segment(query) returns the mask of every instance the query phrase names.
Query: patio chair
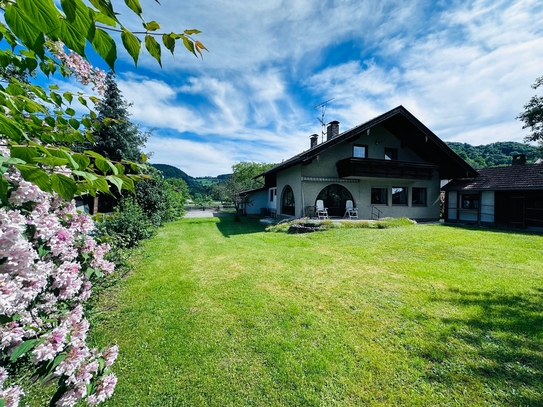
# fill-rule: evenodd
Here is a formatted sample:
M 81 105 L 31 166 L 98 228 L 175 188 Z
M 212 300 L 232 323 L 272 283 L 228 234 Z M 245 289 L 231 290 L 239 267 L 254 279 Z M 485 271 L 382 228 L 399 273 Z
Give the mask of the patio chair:
M 345 217 L 349 216 L 350 220 L 351 219 L 355 218 L 358 219 L 358 215 L 357 208 L 355 208 L 352 200 L 347 200 L 346 203 L 346 210 L 344 216 Z
M 323 200 L 317 200 L 316 203 L 316 214 L 319 219 L 328 219 L 328 213 L 327 208 L 324 207 L 324 203 Z

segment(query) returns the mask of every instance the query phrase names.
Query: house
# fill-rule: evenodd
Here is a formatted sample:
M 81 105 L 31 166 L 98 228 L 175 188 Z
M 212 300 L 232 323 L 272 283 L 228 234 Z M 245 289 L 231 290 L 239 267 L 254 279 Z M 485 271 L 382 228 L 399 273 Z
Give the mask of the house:
M 543 163 L 527 164 L 525 154 L 514 155 L 511 166 L 496 167 L 480 169 L 476 177 L 460 179 L 455 179 L 443 187 L 446 194 L 445 203 L 445 220 L 450 222 L 522 228 L 543 228 Z
M 399 106 L 363 124 L 341 133 L 337 120 L 327 124 L 327 140 L 319 144 L 317 135 L 311 135 L 309 149 L 273 167 L 259 176 L 264 177 L 264 187 L 258 190 L 246 192 L 253 204 L 246 208 L 247 213 L 258 214 L 269 211 L 281 217 L 296 217 L 313 216 L 317 200 L 323 200 L 330 216 L 344 216 L 347 200 L 353 200 L 360 219 L 372 219 L 384 217 L 407 217 L 418 220 L 438 220 L 440 216 L 440 181 L 456 178 L 475 177 L 477 172 L 404 107 Z

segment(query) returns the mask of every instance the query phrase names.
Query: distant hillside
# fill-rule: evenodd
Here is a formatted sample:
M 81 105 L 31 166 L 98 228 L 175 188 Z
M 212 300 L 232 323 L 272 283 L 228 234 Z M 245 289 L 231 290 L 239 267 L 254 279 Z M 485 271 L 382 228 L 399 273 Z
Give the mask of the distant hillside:
M 189 180 L 194 180 L 194 178 L 190 176 L 183 171 L 176 167 L 170 165 L 164 164 L 152 164 L 154 167 L 162 172 L 165 178 L 180 178 L 184 179 L 189 185 Z
M 191 196 L 195 198 L 198 194 L 204 196 L 210 195 L 212 186 L 219 181 L 219 177 L 193 177 L 176 167 L 165 164 L 152 164 L 154 167 L 162 172 L 165 178 L 181 178 L 187 183 Z
M 541 156 L 541 152 L 539 148 L 531 145 L 517 142 L 498 142 L 485 145 L 473 146 L 466 143 L 450 142 L 445 143 L 473 167 L 477 169 L 482 168 L 507 165 L 511 165 L 513 155 L 520 154 L 525 154 L 527 159 L 527 163 L 533 163 Z

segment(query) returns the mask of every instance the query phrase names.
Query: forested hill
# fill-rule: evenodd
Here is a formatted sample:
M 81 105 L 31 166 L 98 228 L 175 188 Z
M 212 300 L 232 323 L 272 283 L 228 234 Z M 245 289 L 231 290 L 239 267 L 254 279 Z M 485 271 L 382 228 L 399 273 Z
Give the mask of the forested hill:
M 162 172 L 165 178 L 182 178 L 189 185 L 189 181 L 194 182 L 194 178 L 190 176 L 183 171 L 176 167 L 170 165 L 164 164 L 152 164 L 154 167 Z
M 474 168 L 481 168 L 507 165 L 511 165 L 513 155 L 520 154 L 525 154 L 527 159 L 527 163 L 532 163 L 541 157 L 541 151 L 538 147 L 527 144 L 516 142 L 498 142 L 485 145 L 473 146 L 467 143 L 451 142 L 446 142 L 447 145 L 453 149 L 456 153 L 470 164 Z
M 187 183 L 191 197 L 203 196 L 207 196 L 211 194 L 211 190 L 213 185 L 218 182 L 218 177 L 202 177 L 196 178 L 189 175 L 175 166 L 164 164 L 152 164 L 156 169 L 160 170 L 165 178 L 181 178 Z

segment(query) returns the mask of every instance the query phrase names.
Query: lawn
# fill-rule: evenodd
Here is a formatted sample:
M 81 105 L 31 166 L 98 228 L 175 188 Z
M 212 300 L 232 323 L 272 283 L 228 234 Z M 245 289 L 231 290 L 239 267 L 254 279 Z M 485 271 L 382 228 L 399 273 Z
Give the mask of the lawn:
M 105 406 L 433 406 L 543 406 L 543 237 L 529 234 L 429 225 L 417 225 L 386 229 L 337 229 L 301 235 L 264 232 L 264 226 L 249 218 L 238 224 L 227 218 L 186 219 L 165 226 L 156 237 L 146 243 L 129 276 L 101 298 L 102 313 L 95 318 L 92 339 L 99 345 L 119 343 L 120 355 L 114 369 L 120 379 L 114 397 Z

